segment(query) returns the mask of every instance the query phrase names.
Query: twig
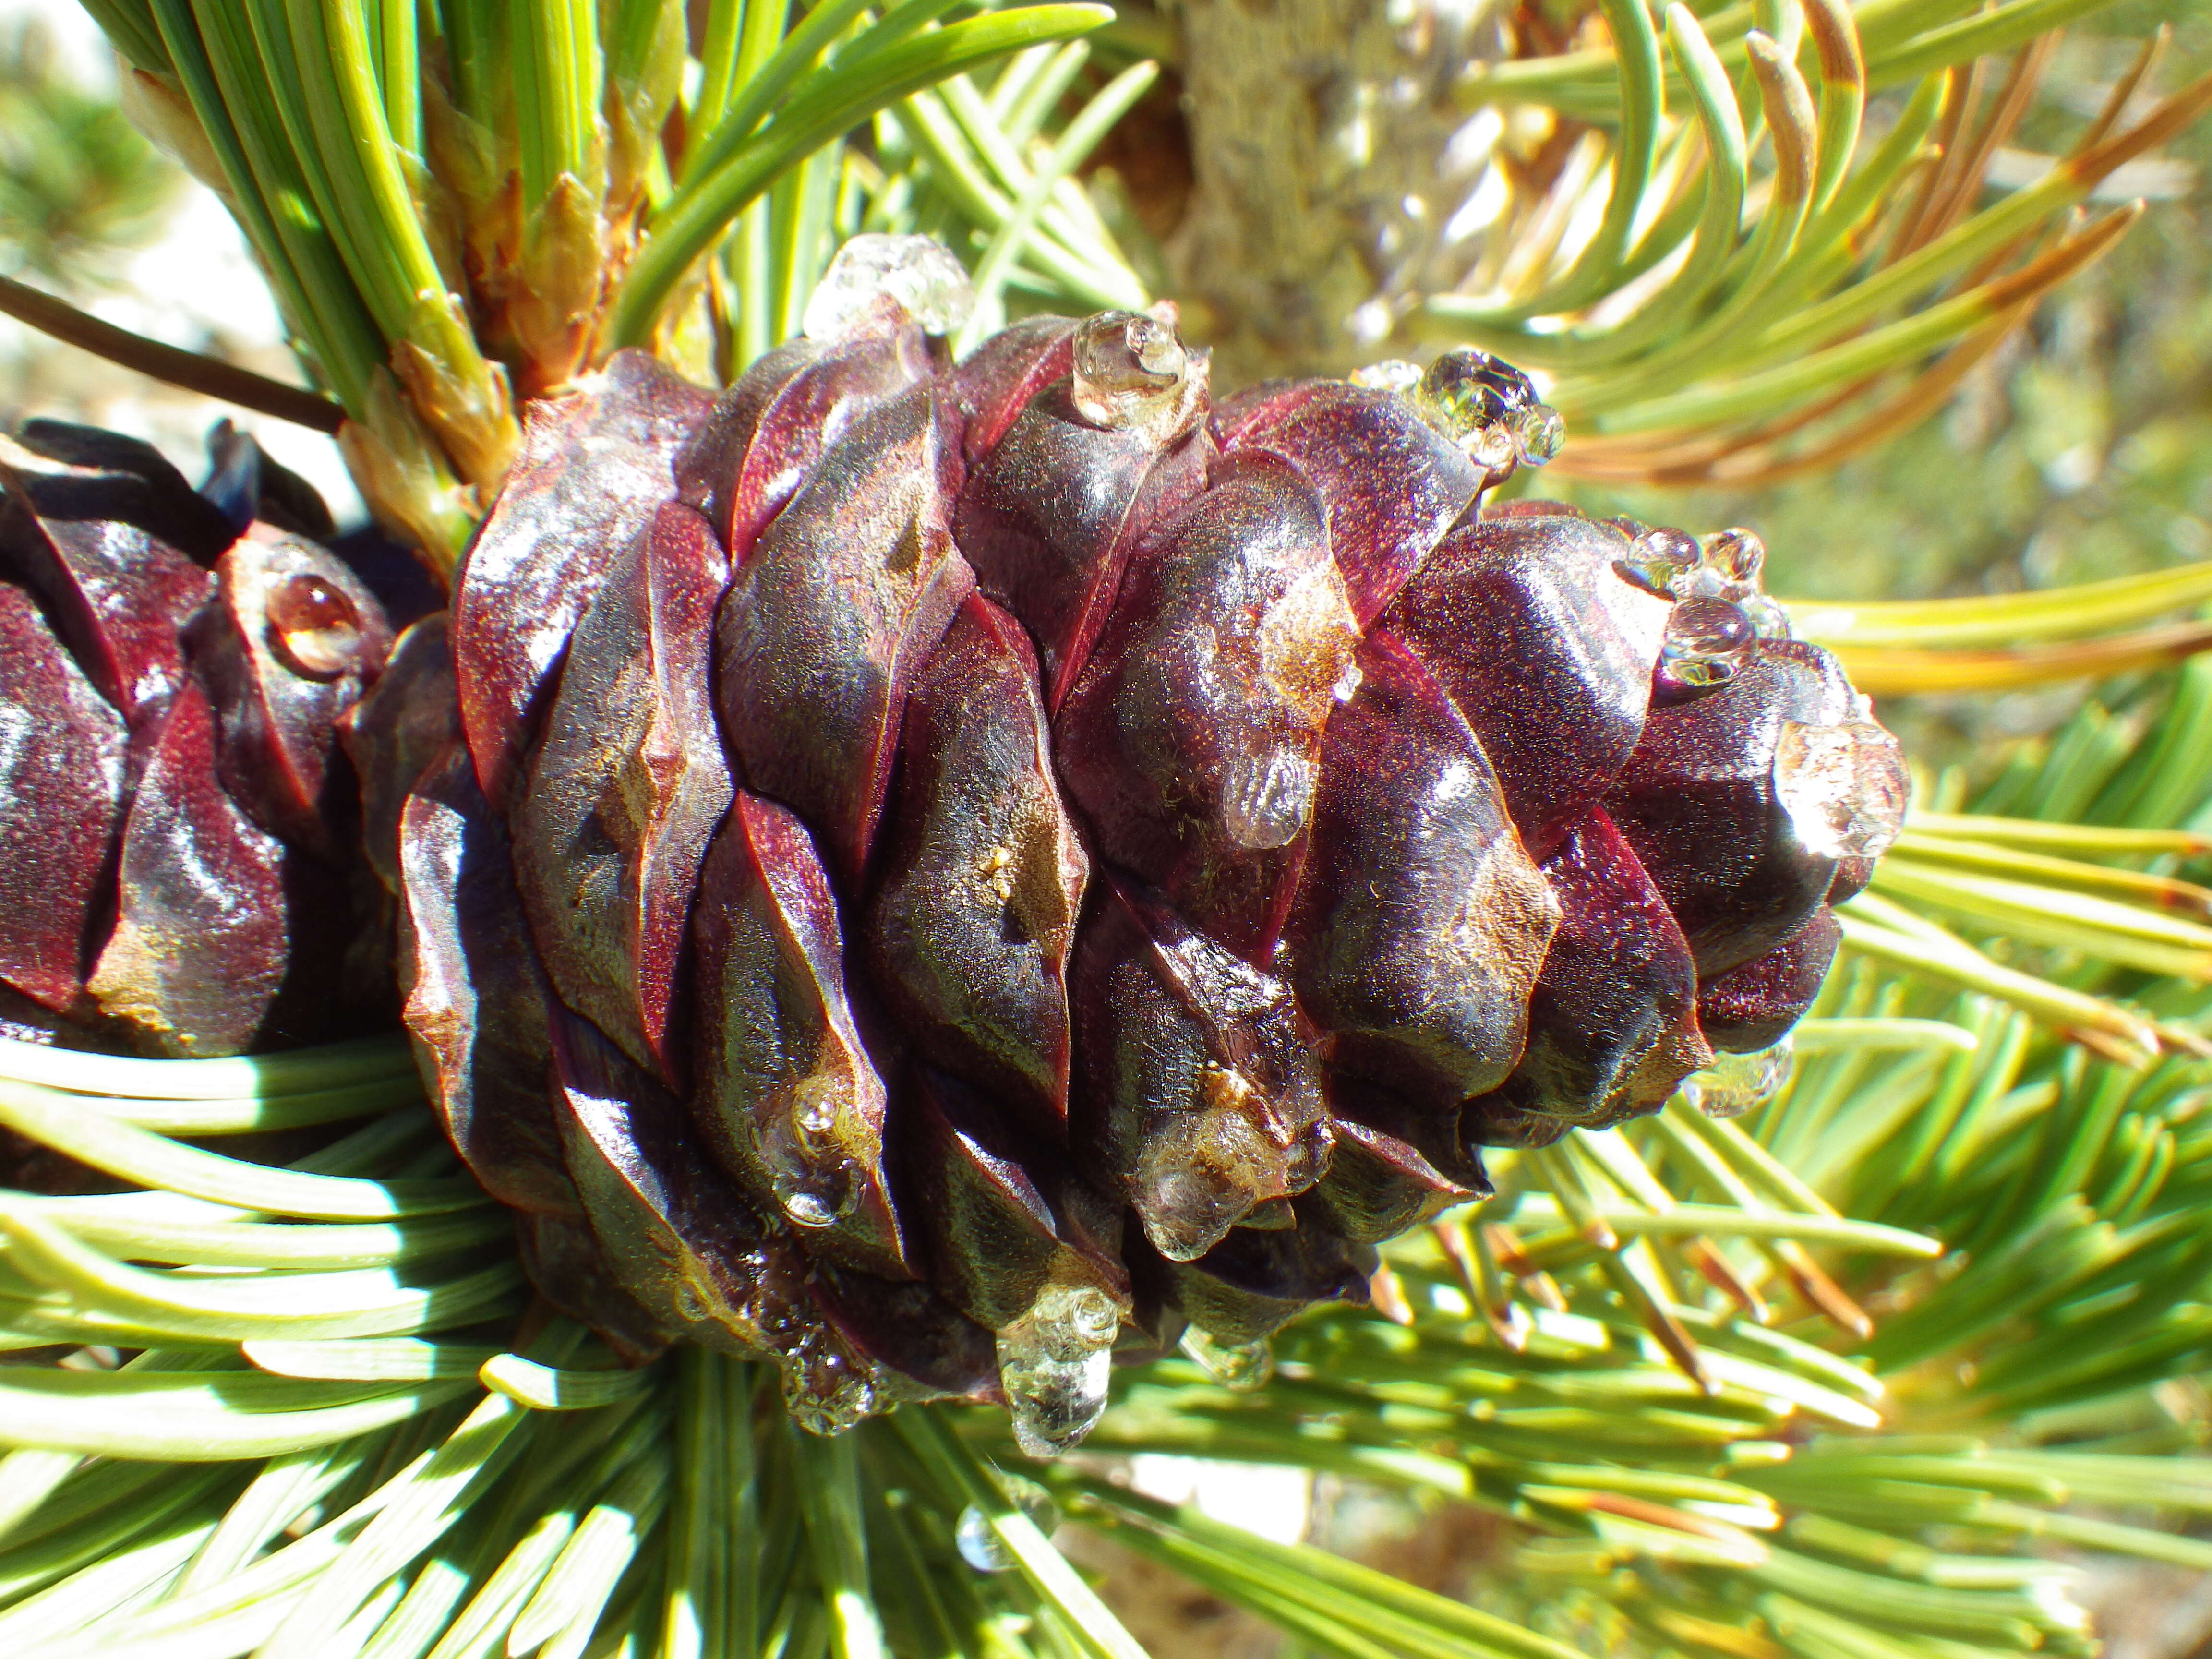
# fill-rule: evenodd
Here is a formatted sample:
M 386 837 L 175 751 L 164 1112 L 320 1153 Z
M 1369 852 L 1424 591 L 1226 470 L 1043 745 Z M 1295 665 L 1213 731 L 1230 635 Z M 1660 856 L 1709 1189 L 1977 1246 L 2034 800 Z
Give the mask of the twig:
M 327 434 L 336 434 L 348 417 L 341 405 L 313 392 L 287 385 L 237 366 L 152 340 L 90 316 L 55 297 L 9 278 L 0 276 L 0 310 L 46 335 L 162 382 Z

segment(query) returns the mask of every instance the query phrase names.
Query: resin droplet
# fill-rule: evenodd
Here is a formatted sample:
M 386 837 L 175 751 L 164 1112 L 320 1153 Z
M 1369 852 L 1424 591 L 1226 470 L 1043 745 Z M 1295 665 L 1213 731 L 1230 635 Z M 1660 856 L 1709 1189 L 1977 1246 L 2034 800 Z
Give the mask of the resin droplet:
M 1049 1304 L 1069 1343 L 1089 1350 L 1103 1345 L 1110 1346 L 1117 1335 L 1121 1313 L 1112 1298 L 1104 1292 L 1091 1287 L 1078 1287 L 1049 1292 L 1038 1304 L 1040 1310 Z
M 1128 312 L 1104 312 L 1088 318 L 1079 326 L 1073 344 L 1073 401 L 1083 416 L 1102 428 L 1137 431 L 1164 446 L 1194 422 L 1207 383 L 1207 352 L 1187 352 L 1171 321 Z
M 1182 1352 L 1202 1367 L 1215 1382 L 1236 1390 L 1251 1390 L 1263 1387 L 1273 1375 L 1273 1356 L 1271 1343 L 1264 1336 L 1241 1344 L 1224 1341 L 1194 1324 L 1186 1329 L 1180 1344 Z
M 1750 591 L 1759 591 L 1766 553 L 1762 541 L 1753 532 L 1736 526 L 1704 537 L 1701 546 L 1704 562 L 1720 572 L 1730 582 Z
M 956 1542 L 963 1560 L 978 1572 L 1003 1573 L 1018 1564 L 997 1534 L 988 1515 L 980 1506 L 971 1504 L 964 1508 L 956 1525 Z M 1048 1538 L 1059 1529 L 1063 1516 L 1057 1503 L 1044 1487 L 1022 1476 L 1000 1472 L 996 1478 L 1000 1491 L 1019 1513 Z
M 1462 449 L 1473 462 L 1486 470 L 1488 484 L 1492 487 L 1503 483 L 1517 467 L 1517 450 L 1511 429 L 1503 421 L 1485 428 L 1461 441 Z
M 356 666 L 362 642 L 360 618 L 351 601 L 331 583 L 314 574 L 299 573 L 281 582 L 270 594 L 264 605 L 270 641 L 278 655 L 295 672 L 312 678 L 330 680 Z
M 1388 360 L 1356 369 L 1348 379 L 1355 386 L 1409 396 L 1419 386 L 1423 372 L 1418 365 L 1403 360 Z
M 1786 641 L 1794 637 L 1787 613 L 1779 603 L 1763 593 L 1752 593 L 1736 602 L 1752 623 L 1754 630 L 1762 641 Z
M 782 1200 L 787 1215 L 797 1225 L 810 1228 L 821 1228 L 834 1224 L 837 1213 L 827 1200 L 812 1193 L 796 1192 L 783 1196 Z
M 956 1546 L 964 1563 L 978 1573 L 999 1574 L 1014 1571 L 1018 1561 L 1000 1540 L 983 1510 L 971 1504 L 962 1510 L 956 1525 Z
M 794 1421 L 809 1432 L 824 1436 L 845 1432 L 866 1419 L 876 1407 L 874 1383 L 864 1368 L 839 1349 L 823 1332 L 817 1331 L 804 1337 L 794 1351 L 782 1357 L 782 1382 L 786 1406 Z
M 1668 618 L 1657 677 L 1662 690 L 1679 695 L 1710 691 L 1726 684 L 1753 659 L 1759 639 L 1750 619 L 1736 604 L 1716 598 L 1691 598 L 1680 600 Z
M 1662 598 L 1674 597 L 1674 581 L 1698 565 L 1702 555 L 1697 540 L 1680 529 L 1662 527 L 1643 531 L 1635 536 L 1626 556 L 1616 562 L 1616 569 L 1628 580 Z
M 1768 1048 L 1746 1053 L 1722 1053 L 1711 1066 L 1688 1077 L 1680 1086 L 1685 1098 L 1704 1115 L 1715 1119 L 1735 1118 L 1754 1109 L 1773 1098 L 1790 1079 L 1795 1061 L 1793 1039 L 1787 1035 Z
M 1079 1443 L 1097 1424 L 1105 1407 L 1112 1368 L 1110 1348 L 1100 1348 L 1073 1362 L 1053 1359 L 1002 1333 L 998 1342 L 1000 1373 L 1017 1443 L 1025 1455 L 1039 1459 L 1056 1458 Z
M 1105 1407 L 1112 1368 L 1111 1352 L 1120 1325 L 1121 1310 L 1112 1297 L 1091 1285 L 1048 1285 L 1025 1315 L 998 1333 L 996 1345 L 1000 1382 L 1008 1402 L 1017 1441 L 1026 1455 L 1044 1460 L 1060 1455 L 1083 1439 L 1096 1425 Z
M 802 331 L 808 338 L 821 339 L 836 336 L 864 314 L 878 295 L 888 295 L 904 308 L 926 333 L 942 336 L 954 332 L 973 311 L 975 298 L 967 271 L 950 249 L 930 236 L 867 234 L 853 237 L 842 246 L 809 299 L 802 319 Z
M 1234 756 L 1223 784 L 1223 822 L 1234 845 L 1251 851 L 1282 848 L 1296 838 L 1310 819 L 1317 784 L 1317 768 L 1313 761 L 1283 745 L 1266 744 Z
M 817 1102 L 809 1102 L 799 1109 L 788 1131 L 772 1130 L 763 1136 L 774 1195 L 790 1222 L 802 1228 L 817 1229 L 830 1227 L 853 1212 L 858 1196 L 858 1170 L 849 1160 L 823 1161 L 812 1145 L 836 1124 L 835 1110 L 827 1110 Z
M 1556 454 L 1565 428 L 1557 413 L 1540 404 L 1534 385 L 1523 372 L 1488 353 L 1468 348 L 1445 353 L 1431 364 L 1409 397 L 1425 421 L 1490 473 L 1489 484 L 1501 484 L 1522 460 L 1540 466 Z
M 1872 720 L 1858 719 L 1833 725 L 1817 726 L 1788 722 L 1782 726 L 1774 763 L 1774 791 L 1802 846 L 1817 856 L 1876 859 L 1889 849 L 1901 830 L 1911 783 L 1895 736 Z
M 823 1135 L 836 1126 L 836 1103 L 830 1091 L 808 1089 L 802 1085 L 800 1103 L 795 1114 L 795 1121 L 802 1133 L 811 1136 Z
M 830 1090 L 805 1090 L 785 1121 L 772 1120 L 761 1127 L 760 1150 L 775 1199 L 792 1224 L 807 1229 L 830 1228 L 854 1212 L 865 1183 L 861 1170 L 848 1158 L 838 1158 L 829 1135 L 838 1125 L 837 1111 Z
M 1677 576 L 1672 585 L 1675 596 L 1681 599 L 1699 599 L 1732 600 L 1739 589 L 1719 568 L 1706 564 L 1699 564 Z
M 1512 415 L 1540 406 L 1534 386 L 1522 371 L 1489 353 L 1464 347 L 1439 356 L 1422 375 L 1415 399 L 1431 424 L 1458 442 Z
M 1510 415 L 1504 422 L 1518 460 L 1523 465 L 1540 468 L 1556 457 L 1565 441 L 1565 422 L 1557 410 L 1546 404 L 1539 404 Z

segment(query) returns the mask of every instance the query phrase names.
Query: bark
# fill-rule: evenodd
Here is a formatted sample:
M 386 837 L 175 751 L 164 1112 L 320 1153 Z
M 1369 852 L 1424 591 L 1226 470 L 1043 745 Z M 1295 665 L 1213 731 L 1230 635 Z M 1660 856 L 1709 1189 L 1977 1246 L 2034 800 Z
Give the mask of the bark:
M 1486 160 L 1485 147 L 1451 143 L 1468 120 L 1450 98 L 1451 82 L 1469 59 L 1498 55 L 1504 6 L 1496 0 L 1183 0 L 1184 74 L 1197 188 L 1169 251 L 1194 335 L 1215 343 L 1220 383 L 1242 384 L 1258 375 L 1334 372 L 1382 356 L 1401 299 L 1434 285 L 1442 234 Z

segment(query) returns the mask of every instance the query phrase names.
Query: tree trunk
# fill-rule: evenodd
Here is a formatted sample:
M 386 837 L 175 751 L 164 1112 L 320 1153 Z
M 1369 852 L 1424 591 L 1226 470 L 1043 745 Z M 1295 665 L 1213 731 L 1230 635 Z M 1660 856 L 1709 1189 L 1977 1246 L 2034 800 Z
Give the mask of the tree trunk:
M 1443 234 L 1486 158 L 1487 144 L 1451 142 L 1468 123 L 1449 94 L 1455 76 L 1469 59 L 1498 55 L 1502 7 L 1498 0 L 1182 0 L 1185 80 L 1196 185 L 1188 212 L 1169 248 L 1194 337 L 1214 342 L 1223 384 L 1241 384 L 1258 375 L 1336 372 L 1385 354 L 1401 297 L 1436 286 Z

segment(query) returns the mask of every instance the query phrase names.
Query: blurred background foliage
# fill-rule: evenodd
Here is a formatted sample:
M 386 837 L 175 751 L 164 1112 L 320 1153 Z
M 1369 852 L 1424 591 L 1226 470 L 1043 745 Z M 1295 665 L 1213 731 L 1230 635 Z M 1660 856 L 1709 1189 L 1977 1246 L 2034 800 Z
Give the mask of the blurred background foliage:
M 0 28 L 0 262 L 9 275 L 33 276 L 82 295 L 115 283 L 124 255 L 160 234 L 167 211 L 178 204 L 185 180 L 131 125 L 109 93 L 89 84 L 62 58 L 50 22 L 34 15 L 21 15 Z
M 1596 514 L 1624 512 L 1662 522 L 1751 525 L 1766 539 L 1777 591 L 1808 599 L 1914 598 L 2011 592 L 2089 581 L 2212 557 L 2212 125 L 2198 123 L 2164 147 L 2155 166 L 2113 184 L 2110 195 L 2151 194 L 2154 207 L 2108 256 L 2059 289 L 1923 426 L 1829 472 L 1749 489 L 1621 488 L 1547 477 L 1543 488 Z M 2159 80 L 2168 89 L 2212 70 L 2212 7 L 2184 0 L 2130 2 L 2088 16 L 2067 33 L 2017 137 L 1994 169 L 1999 180 L 2027 177 L 2069 125 L 2093 114 L 2145 36 L 2163 24 L 2173 32 Z M 2081 684 L 2003 698 L 1944 698 L 1911 711 L 1919 754 L 1939 732 L 1953 740 L 1946 753 L 1993 768 L 2002 757 L 1983 744 L 2052 726 L 2085 694 Z

